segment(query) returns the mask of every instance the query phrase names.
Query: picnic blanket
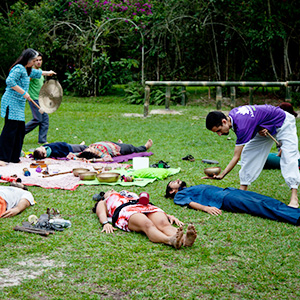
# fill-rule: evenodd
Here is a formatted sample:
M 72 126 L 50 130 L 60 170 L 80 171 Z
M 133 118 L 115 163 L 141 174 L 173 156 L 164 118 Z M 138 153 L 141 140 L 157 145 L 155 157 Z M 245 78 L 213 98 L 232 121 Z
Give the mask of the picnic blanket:
M 116 172 L 120 174 L 121 175 L 128 176 L 132 176 L 139 179 L 138 181 L 129 182 L 125 182 L 120 179 L 116 182 L 111 183 L 103 182 L 99 182 L 97 179 L 93 180 L 88 180 L 80 181 L 79 184 L 88 185 L 108 185 L 115 186 L 113 185 L 130 186 L 138 186 L 142 187 L 157 180 L 161 180 L 169 176 L 175 175 L 175 174 L 179 173 L 181 169 L 179 168 L 160 169 L 158 168 L 147 168 L 138 170 L 128 169 L 122 169 L 110 171 L 108 172 Z
M 43 174 L 36 172 L 36 168 L 30 168 L 30 164 L 34 162 L 34 160 L 28 158 L 20 157 L 21 163 L 9 163 L 5 166 L 0 168 L 0 175 L 7 176 L 17 175 L 17 177 L 21 178 L 23 184 L 29 186 L 39 186 L 48 189 L 52 188 L 56 189 L 75 190 L 79 185 L 80 178 L 75 176 L 71 173 L 49 177 L 42 178 Z M 65 172 L 71 171 L 75 168 L 86 168 L 92 171 L 94 165 L 96 166 L 101 163 L 88 163 L 80 161 L 68 160 L 57 160 L 48 158 L 44 160 L 51 168 L 60 173 Z M 116 163 L 108 165 L 113 168 L 127 168 L 131 166 L 130 164 L 123 164 Z M 30 176 L 25 176 L 23 171 L 24 167 L 28 169 L 30 173 Z M 0 180 L 1 183 L 6 181 Z M 103 163 L 100 164 L 103 166 Z

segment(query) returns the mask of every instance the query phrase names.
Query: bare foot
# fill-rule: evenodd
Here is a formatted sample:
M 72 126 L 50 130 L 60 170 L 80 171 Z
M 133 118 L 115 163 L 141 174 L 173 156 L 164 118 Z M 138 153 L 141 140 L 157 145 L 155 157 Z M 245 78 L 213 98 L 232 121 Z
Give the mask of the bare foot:
M 85 141 L 83 141 L 79 144 L 81 145 L 85 145 Z
M 0 166 L 6 166 L 6 162 L 2 161 L 0 161 Z
M 146 143 L 145 146 L 147 150 L 152 146 L 153 142 L 150 138 Z
M 190 224 L 189 223 L 186 234 L 183 237 L 183 246 L 189 247 L 192 246 L 195 241 L 197 237 L 197 233 L 195 228 L 194 225 Z
M 119 138 L 118 143 L 123 143 L 121 139 L 120 140 Z
M 176 234 L 170 238 L 169 244 L 175 248 L 178 249 L 182 246 L 183 230 L 182 226 L 180 226 L 177 230 Z
M 287 205 L 294 208 L 299 208 L 298 198 L 294 199 L 291 199 L 289 204 Z

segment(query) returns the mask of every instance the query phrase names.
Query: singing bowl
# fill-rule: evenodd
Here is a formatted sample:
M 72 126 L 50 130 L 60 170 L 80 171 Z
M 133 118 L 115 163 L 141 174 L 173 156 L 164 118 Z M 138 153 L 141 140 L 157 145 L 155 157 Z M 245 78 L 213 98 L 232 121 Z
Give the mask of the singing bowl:
M 219 167 L 209 167 L 207 168 L 206 169 L 205 167 L 204 172 L 207 176 L 212 177 L 215 175 L 219 175 L 221 171 L 221 168 Z
M 114 182 L 118 181 L 118 180 L 120 176 L 120 174 L 118 173 L 108 172 L 106 173 L 101 173 L 96 175 L 97 180 L 100 182 Z
M 89 171 L 89 169 L 83 168 L 74 168 L 72 171 L 74 175 L 74 176 L 78 177 L 80 175 L 78 174 L 84 173 Z
M 104 170 L 104 167 L 102 166 L 93 166 L 94 170 L 95 170 L 100 173 Z
M 80 180 L 94 180 L 96 178 L 97 172 L 89 171 L 87 172 L 81 173 L 79 174 Z

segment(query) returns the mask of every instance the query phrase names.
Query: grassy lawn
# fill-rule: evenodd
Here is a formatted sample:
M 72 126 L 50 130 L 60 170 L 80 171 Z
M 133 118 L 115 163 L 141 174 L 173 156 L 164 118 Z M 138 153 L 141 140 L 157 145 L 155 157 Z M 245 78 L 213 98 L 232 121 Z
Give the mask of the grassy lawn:
M 107 186 L 80 186 L 76 191 L 48 190 L 37 187 L 28 187 L 38 203 L 12 219 L 0 219 L 0 271 L 4 274 L 13 273 L 24 277 L 18 285 L 2 287 L 0 281 L 0 299 L 279 299 L 300 299 L 300 253 L 299 228 L 289 225 L 246 215 L 223 212 L 222 216 L 216 217 L 197 211 L 181 208 L 163 197 L 168 180 L 154 182 L 144 188 L 131 188 L 136 192 L 147 191 L 150 195 L 150 201 L 186 223 L 193 222 L 198 232 L 198 238 L 193 247 L 176 250 L 165 245 L 152 243 L 142 234 L 117 231 L 109 236 L 101 232 L 101 227 L 95 215 L 91 211 L 93 204 L 92 195 L 108 188 Z M 229 140 L 225 137 L 219 137 L 205 129 L 205 115 L 216 107 L 214 103 L 203 106 L 172 106 L 173 110 L 180 111 L 181 115 L 156 114 L 146 118 L 123 116 L 132 113 L 143 114 L 143 107 L 125 104 L 117 95 L 98 98 L 83 98 L 65 97 L 58 111 L 50 115 L 48 142 L 61 141 L 79 143 L 84 140 L 87 144 L 102 140 L 116 141 L 120 138 L 126 143 L 141 145 L 150 137 L 154 142 L 150 164 L 165 160 L 174 168 L 180 167 L 182 171 L 171 179 L 179 177 L 190 185 L 201 184 L 212 184 L 222 187 L 239 187 L 238 166 L 222 181 L 206 181 L 201 179 L 205 165 L 200 161 L 205 158 L 218 160 L 223 170 L 233 155 L 235 136 L 231 131 Z M 63 217 L 72 221 L 72 227 L 47 238 L 36 235 L 12 231 L 13 227 L 22 223 L 32 214 L 40 215 L 46 212 L 47 206 L 59 209 Z M 279 170 L 264 170 L 256 182 L 251 186 L 251 190 L 274 197 L 288 204 L 290 193 Z M 37 129 L 25 137 L 23 151 L 37 146 Z M 180 159 L 190 153 L 197 159 L 194 163 Z M 26 121 L 30 120 L 31 112 L 27 104 Z M 150 109 L 162 109 L 163 107 L 151 106 Z M 300 123 L 298 118 L 297 124 L 300 133 Z M 1 118 L 0 127 L 4 124 Z M 116 190 L 122 190 L 116 185 Z

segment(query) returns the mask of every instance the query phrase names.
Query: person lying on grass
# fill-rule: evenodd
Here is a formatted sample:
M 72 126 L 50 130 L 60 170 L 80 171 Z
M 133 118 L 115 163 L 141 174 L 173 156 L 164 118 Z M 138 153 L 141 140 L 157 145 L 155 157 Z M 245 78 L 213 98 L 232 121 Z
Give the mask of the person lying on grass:
M 187 206 L 194 209 L 203 211 L 213 215 L 217 216 L 222 214 L 222 210 L 237 213 L 245 213 L 273 220 L 285 222 L 295 225 L 300 225 L 300 209 L 291 207 L 273 198 L 269 197 L 253 192 L 232 188 L 222 188 L 210 185 L 199 185 L 187 187 L 186 182 L 176 179 L 178 180 L 171 181 L 167 184 L 165 197 L 174 199 L 175 204 L 183 206 Z
M 14 186 L 0 186 L 0 218 L 5 218 L 12 217 L 20 213 L 24 210 L 31 205 L 34 205 L 34 200 L 33 196 L 30 192 L 26 190 L 26 188 L 23 184 L 19 183 L 10 183 Z
M 46 144 L 35 149 L 33 156 L 35 160 L 51 157 L 59 158 L 66 157 L 69 159 L 85 159 L 83 160 L 97 159 L 97 161 L 113 161 L 112 157 L 122 155 L 130 154 L 134 153 L 143 152 L 147 150 L 151 147 L 153 143 L 151 139 L 149 139 L 144 146 L 136 147 L 130 144 L 123 144 L 121 140 L 118 141 L 118 143 L 112 142 L 100 142 L 94 143 L 88 146 L 84 145 L 83 143 L 79 144 L 70 144 L 63 142 L 58 142 Z
M 103 199 L 97 202 L 92 211 L 96 213 L 103 228 L 101 232 L 111 233 L 118 228 L 128 232 L 132 231 L 145 233 L 151 242 L 156 243 L 163 243 L 178 249 L 182 246 L 192 246 L 197 236 L 197 235 L 194 225 L 190 224 L 189 223 L 186 234 L 183 233 L 183 226 L 184 224 L 175 217 L 171 215 L 167 215 L 163 210 L 152 204 L 146 204 L 132 203 L 130 205 L 124 206 L 124 204 L 139 198 L 137 194 L 126 191 L 122 191 L 119 193 L 112 189 L 105 193 Z M 175 224 L 180 227 L 177 229 L 170 224 L 176 223 Z M 112 224 L 109 223 L 108 218 L 112 218 Z
M 130 144 L 124 144 L 120 139 L 117 143 L 115 142 L 100 142 L 89 145 L 89 146 L 76 156 L 69 154 L 68 158 L 72 159 L 77 158 L 86 160 L 101 161 L 113 161 L 112 157 L 123 155 L 126 155 L 134 153 L 144 152 L 148 150 L 152 146 L 153 142 L 150 138 L 143 146 L 136 147 Z

